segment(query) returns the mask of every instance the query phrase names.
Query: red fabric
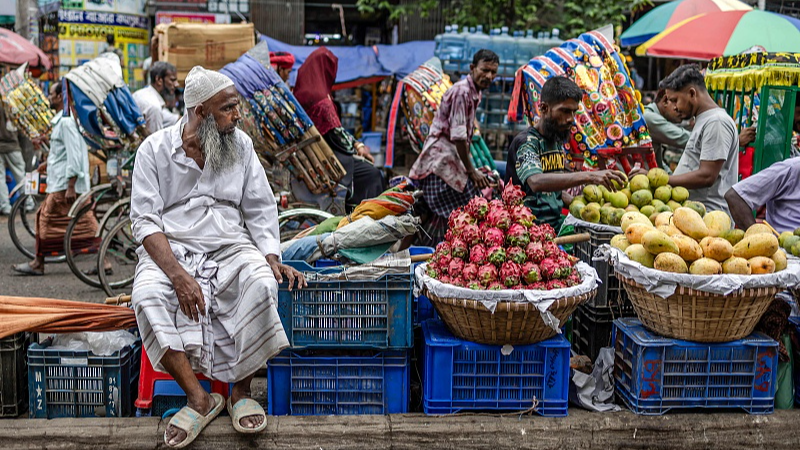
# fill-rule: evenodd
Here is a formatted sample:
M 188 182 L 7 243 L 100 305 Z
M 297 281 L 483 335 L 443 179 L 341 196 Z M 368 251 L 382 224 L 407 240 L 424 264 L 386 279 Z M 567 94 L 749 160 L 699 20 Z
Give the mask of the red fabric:
M 9 30 L 0 28 L 0 62 L 15 65 L 21 65 L 27 62 L 31 67 L 44 66 L 45 69 L 50 69 L 52 65 L 48 56 L 40 49 L 19 35 Z
M 744 152 L 740 151 L 739 156 L 739 164 L 738 171 L 741 179 L 747 178 L 751 176 L 753 172 L 754 150 L 753 146 L 746 147 Z
M 291 53 L 285 52 L 270 52 L 270 64 L 285 69 L 291 69 L 295 62 L 295 57 Z
M 312 52 L 298 70 L 295 86 L 293 93 L 300 104 L 310 117 L 320 134 L 324 135 L 330 130 L 341 126 L 335 107 L 330 96 L 338 69 L 338 58 L 325 47 L 320 47 Z

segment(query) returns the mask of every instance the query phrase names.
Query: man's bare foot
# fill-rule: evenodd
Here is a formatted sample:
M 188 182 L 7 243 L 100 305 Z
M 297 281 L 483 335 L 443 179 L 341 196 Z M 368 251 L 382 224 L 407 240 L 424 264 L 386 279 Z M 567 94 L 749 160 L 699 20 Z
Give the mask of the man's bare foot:
M 209 394 L 204 392 L 204 395 L 198 401 L 194 401 L 191 399 L 187 402 L 187 406 L 204 416 L 209 414 L 215 405 L 215 401 Z M 171 425 L 168 425 L 165 431 L 166 440 L 170 446 L 174 446 L 184 441 L 188 437 L 185 431 Z
M 247 416 L 241 418 L 239 422 L 242 427 L 248 429 L 253 429 L 258 427 L 262 425 L 265 421 L 265 417 L 260 415 L 253 415 Z M 246 398 L 250 398 L 249 393 L 241 392 L 236 392 L 235 388 L 231 395 L 231 405 L 234 405 L 241 400 Z

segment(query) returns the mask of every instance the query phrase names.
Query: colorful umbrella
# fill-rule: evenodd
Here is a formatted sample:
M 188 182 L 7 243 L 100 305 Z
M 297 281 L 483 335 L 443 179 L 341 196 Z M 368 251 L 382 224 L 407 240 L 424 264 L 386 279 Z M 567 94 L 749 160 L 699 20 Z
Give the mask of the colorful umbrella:
M 620 37 L 620 42 L 623 47 L 639 45 L 667 29 L 685 20 L 699 15 L 721 11 L 752 10 L 750 6 L 738 0 L 673 0 L 657 7 L 648 12 L 628 28 Z
M 738 54 L 756 45 L 763 47 L 768 52 L 786 52 L 795 53 L 800 52 L 800 20 L 779 14 L 757 10 L 749 11 L 734 11 L 710 13 L 689 19 L 666 30 L 640 46 L 636 50 L 636 55 L 701 60 L 708 60 L 718 57 Z
M 21 65 L 27 62 L 31 67 L 43 66 L 47 69 L 51 69 L 51 62 L 47 55 L 40 49 L 19 35 L 7 29 L 0 29 L 0 63 L 15 65 Z

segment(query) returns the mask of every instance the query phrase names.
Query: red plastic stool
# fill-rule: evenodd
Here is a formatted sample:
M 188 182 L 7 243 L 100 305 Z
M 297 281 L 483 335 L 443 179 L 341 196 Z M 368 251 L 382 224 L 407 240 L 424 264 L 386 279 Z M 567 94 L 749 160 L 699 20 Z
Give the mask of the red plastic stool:
M 142 348 L 139 382 L 138 397 L 134 404 L 136 408 L 143 410 L 147 410 L 151 409 L 153 402 L 155 383 L 160 380 L 175 381 L 169 374 L 155 371 L 143 346 Z M 211 380 L 201 374 L 196 374 L 198 380 L 210 382 L 212 393 L 219 393 L 227 400 L 230 388 L 228 383 Z

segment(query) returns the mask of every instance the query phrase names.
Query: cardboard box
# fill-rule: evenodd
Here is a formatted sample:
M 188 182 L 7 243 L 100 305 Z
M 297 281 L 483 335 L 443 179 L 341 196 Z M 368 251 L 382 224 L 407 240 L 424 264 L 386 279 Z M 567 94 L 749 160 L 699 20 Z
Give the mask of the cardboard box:
M 236 60 L 242 55 L 255 46 L 254 24 L 250 23 L 244 24 L 177 24 L 173 23 L 156 25 L 155 31 L 158 42 L 158 60 L 170 62 L 177 67 L 179 81 L 183 83 L 188 72 L 196 65 L 200 65 L 208 69 L 219 70 L 225 65 Z

